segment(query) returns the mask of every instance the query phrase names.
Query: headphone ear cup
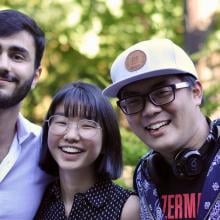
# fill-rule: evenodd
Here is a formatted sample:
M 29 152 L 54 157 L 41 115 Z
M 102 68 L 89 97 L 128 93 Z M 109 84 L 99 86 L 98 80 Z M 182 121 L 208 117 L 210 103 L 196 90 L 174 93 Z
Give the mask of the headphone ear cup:
M 156 152 L 151 152 L 145 160 L 143 164 L 142 169 L 143 174 L 148 181 L 152 181 L 156 184 L 158 184 L 160 183 L 161 175 L 161 168 L 164 168 L 164 165 L 167 164 L 164 159 L 160 154 Z
M 174 163 L 172 167 L 173 169 L 174 175 L 175 175 L 180 178 L 184 178 L 184 177 L 188 178 L 192 178 L 199 175 L 202 171 L 203 167 L 203 160 L 201 155 L 199 151 L 195 150 L 185 149 L 184 150 L 180 152 L 176 155 L 174 159 Z

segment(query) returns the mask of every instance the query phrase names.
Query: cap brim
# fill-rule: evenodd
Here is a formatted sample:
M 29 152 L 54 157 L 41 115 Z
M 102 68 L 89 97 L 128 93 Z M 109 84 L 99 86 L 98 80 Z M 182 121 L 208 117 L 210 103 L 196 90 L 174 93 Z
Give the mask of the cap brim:
M 112 84 L 103 90 L 103 94 L 110 97 L 117 97 L 120 90 L 125 86 L 129 84 L 140 80 L 145 79 L 153 78 L 158 76 L 173 75 L 178 73 L 179 74 L 185 74 L 187 73 L 195 77 L 194 74 L 177 69 L 165 69 L 161 70 L 158 70 L 137 75 L 128 78 Z

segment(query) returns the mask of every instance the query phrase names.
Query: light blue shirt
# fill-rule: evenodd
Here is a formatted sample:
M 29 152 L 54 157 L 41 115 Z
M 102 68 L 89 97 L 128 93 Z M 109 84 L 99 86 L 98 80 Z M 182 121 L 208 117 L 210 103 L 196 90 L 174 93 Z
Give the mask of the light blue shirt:
M 17 132 L 14 137 L 13 142 L 8 153 L 4 159 L 0 164 L 0 220 L 32 220 L 38 208 L 46 186 L 51 178 L 43 172 L 38 165 L 39 161 L 41 142 L 41 128 L 25 119 L 20 113 L 17 122 Z

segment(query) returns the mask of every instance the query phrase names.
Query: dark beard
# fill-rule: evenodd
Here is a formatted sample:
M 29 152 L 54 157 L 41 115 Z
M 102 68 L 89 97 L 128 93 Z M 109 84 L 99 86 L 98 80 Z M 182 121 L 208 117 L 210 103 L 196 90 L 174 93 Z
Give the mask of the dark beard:
M 20 87 L 15 90 L 11 96 L 7 96 L 3 95 L 0 93 L 0 109 L 6 109 L 10 107 L 12 107 L 20 103 L 26 96 L 30 90 L 31 88 L 32 83 L 34 76 L 32 78 L 24 82 Z

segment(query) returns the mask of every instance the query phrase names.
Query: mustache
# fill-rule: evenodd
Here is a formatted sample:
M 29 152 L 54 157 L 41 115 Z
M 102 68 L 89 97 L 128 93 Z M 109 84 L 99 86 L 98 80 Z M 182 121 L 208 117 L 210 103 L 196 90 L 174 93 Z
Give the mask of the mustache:
M 18 82 L 18 81 L 17 77 L 16 77 L 8 72 L 9 71 L 0 70 L 0 79 L 10 82 Z

